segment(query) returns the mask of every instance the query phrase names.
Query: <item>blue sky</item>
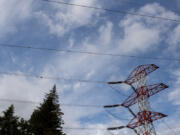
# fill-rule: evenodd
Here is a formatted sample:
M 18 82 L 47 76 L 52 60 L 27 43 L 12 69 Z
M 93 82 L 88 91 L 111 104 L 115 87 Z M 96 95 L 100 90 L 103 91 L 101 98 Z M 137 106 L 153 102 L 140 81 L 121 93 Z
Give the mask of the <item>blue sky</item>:
M 127 55 L 132 55 L 142 57 L 180 58 L 180 49 L 179 45 L 180 41 L 180 25 L 175 22 L 116 13 L 112 13 L 79 7 L 62 5 L 35 0 L 0 0 L 0 43 L 38 47 L 78 50 Z M 0 65 L 1 63 L 0 72 L 10 72 L 59 77 L 92 80 L 124 80 L 134 68 L 140 65 L 153 63 L 159 66 L 160 68 L 148 76 L 149 85 L 162 82 L 170 86 L 167 90 L 161 92 L 154 96 L 150 99 L 153 110 L 167 114 L 169 115 L 165 120 L 177 133 L 180 132 L 180 118 L 178 117 L 180 113 L 180 72 L 179 61 L 164 60 L 139 59 L 124 57 L 98 56 L 85 54 L 71 53 L 64 53 L 49 51 L 34 50 L 17 48 L 10 48 L 0 47 Z M 126 97 L 119 95 L 111 89 L 108 85 L 63 81 L 48 80 L 5 75 L 1 75 L 0 80 L 0 98 L 4 98 L 35 101 L 42 101 L 45 92 L 49 91 L 56 82 L 61 103 L 84 104 L 108 104 L 121 103 Z M 142 14 L 151 15 L 180 20 L 180 0 L 168 1 L 155 1 L 149 0 L 145 2 L 139 0 L 134 3 L 130 0 L 114 0 L 110 1 L 106 0 L 101 1 L 95 0 L 68 0 L 67 2 L 124 11 Z M 124 121 L 115 119 L 106 114 L 103 108 L 83 108 L 67 107 L 63 106 L 65 126 L 70 127 L 97 127 L 102 128 L 114 125 L 115 126 L 128 124 L 128 120 Z M 32 104 L 14 103 L 16 108 L 16 114 L 28 119 L 31 113 L 36 106 Z M 105 135 L 110 133 L 97 130 L 93 131 L 65 130 L 70 135 L 77 134 L 88 135 L 92 134 L 99 135 Z M 161 120 L 154 123 L 159 135 L 169 135 L 172 131 L 167 129 Z M 125 109 L 117 108 L 110 111 L 121 118 L 132 118 Z M 114 87 L 120 90 L 124 94 L 129 95 L 132 91 L 127 85 L 116 85 Z M 5 109 L 12 103 L 4 102 L 0 102 L 0 111 Z M 115 132 L 129 135 L 134 133 L 125 129 L 124 130 Z M 136 105 L 132 108 L 135 109 Z

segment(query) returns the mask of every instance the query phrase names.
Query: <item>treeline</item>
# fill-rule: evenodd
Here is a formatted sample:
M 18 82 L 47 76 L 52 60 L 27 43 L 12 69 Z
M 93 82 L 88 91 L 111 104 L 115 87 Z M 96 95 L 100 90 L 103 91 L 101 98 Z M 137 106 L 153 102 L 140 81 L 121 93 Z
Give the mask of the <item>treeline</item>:
M 62 119 L 62 116 L 63 114 L 60 108 L 58 97 L 56 90 L 56 86 L 54 86 L 52 90 L 50 90 L 49 94 L 46 94 L 45 98 L 42 104 L 40 104 L 40 106 L 35 109 L 31 116 L 29 120 L 24 120 L 24 119 L 14 115 L 14 106 L 12 105 L 6 110 L 2 112 L 2 114 L 0 117 L 0 135 L 65 135 L 65 133 L 63 133 L 62 126 L 64 123 Z

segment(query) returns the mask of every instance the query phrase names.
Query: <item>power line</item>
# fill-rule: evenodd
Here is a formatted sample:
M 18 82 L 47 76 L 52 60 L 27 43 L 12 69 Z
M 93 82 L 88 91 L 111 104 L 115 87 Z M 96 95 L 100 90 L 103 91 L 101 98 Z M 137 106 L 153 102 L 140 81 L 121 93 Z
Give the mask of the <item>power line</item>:
M 170 18 L 162 17 L 158 16 L 148 15 L 137 13 L 129 12 L 125 11 L 117 10 L 110 9 L 97 7 L 85 5 L 81 4 L 69 3 L 61 1 L 51 0 L 41 0 L 43 1 L 53 3 L 61 4 L 71 6 L 75 6 L 85 8 L 93 9 L 97 10 L 101 10 L 109 12 L 124 14 L 132 15 L 133 16 L 137 16 L 149 18 L 163 20 L 170 21 L 178 23 L 180 23 L 180 20 L 178 20 Z
M 13 102 L 20 103 L 33 104 L 40 104 L 40 102 L 30 101 L 26 100 L 22 100 L 12 99 L 8 99 L 0 98 L 0 101 L 7 102 Z
M 69 104 L 61 103 L 59 104 L 63 106 L 74 107 L 83 107 L 88 108 L 86 107 L 91 108 L 104 108 L 104 105 L 89 105 L 75 104 Z M 30 104 L 39 104 L 42 102 L 38 102 L 32 101 L 24 100 L 10 99 L 0 98 L 0 101 L 9 102 L 23 103 Z M 129 119 L 121 118 L 113 114 L 109 111 L 105 109 L 104 109 L 106 113 L 112 116 L 117 119 L 122 120 L 127 120 Z
M 55 80 L 59 80 L 70 81 L 75 82 L 90 83 L 96 83 L 105 84 L 108 82 L 102 81 L 88 80 L 79 79 L 75 79 L 60 77 L 53 77 L 38 75 L 26 74 L 9 72 L 1 72 L 0 70 L 0 74 L 7 75 L 15 76 L 28 77 L 36 78 L 41 79 Z
M 107 131 L 108 133 L 112 135 L 116 135 L 108 130 Z
M 175 134 L 173 135 L 177 135 L 175 130 L 172 130 L 174 129 L 170 127 L 165 121 L 164 119 L 163 122 L 169 130 L 170 130 Z
M 130 0 L 131 1 L 121 0 L 119 1 L 124 3 L 123 4 L 131 5 L 135 5 L 139 6 L 143 5 L 150 4 L 150 2 L 152 3 L 152 1 L 151 1 L 139 2 L 132 1 Z M 174 12 L 179 12 L 179 10 L 173 9 L 170 10 Z M 161 4 L 162 1 L 158 0 L 154 1 L 157 2 L 159 4 Z M 146 3 L 145 4 L 145 2 L 146 2 Z M 162 2 L 162 4 L 163 4 L 163 3 Z
M 102 108 L 100 107 L 104 108 L 104 105 L 89 105 L 75 104 L 71 104 L 61 103 L 59 104 L 63 106 L 74 107 L 81 107 L 96 108 Z M 38 102 L 32 101 L 24 100 L 10 99 L 0 98 L 0 101 L 9 102 L 23 103 L 30 104 L 39 104 L 42 102 Z
M 66 106 L 73 107 L 71 106 L 76 107 L 87 107 L 94 108 L 98 108 L 102 107 L 103 109 L 103 105 L 88 105 L 74 104 L 61 104 L 59 105 Z
M 77 50 L 63 49 L 65 50 L 61 49 L 49 48 L 36 47 L 30 46 L 26 46 L 14 44 L 12 45 L 13 44 L 8 44 L 0 43 L 0 47 L 16 48 L 20 48 L 29 49 L 35 50 L 50 51 L 58 52 L 71 53 L 89 54 L 90 55 L 105 56 L 120 57 L 125 57 L 137 59 L 144 59 L 159 60 L 173 61 L 177 61 L 180 62 L 180 59 L 178 58 L 168 58 L 152 57 L 146 57 L 142 56 L 144 57 L 139 56 L 131 55 L 115 54 L 111 53 L 93 52 L 89 51 Z
M 127 96 L 128 95 L 124 94 L 117 89 L 110 85 L 108 85 L 110 88 L 120 95 L 127 97 Z
M 164 125 L 170 130 L 175 134 L 173 135 L 177 135 L 176 131 L 168 125 L 168 123 L 164 120 L 166 119 L 162 119 L 161 122 L 163 122 Z M 154 109 L 153 111 L 155 112 Z
M 124 0 L 120 0 L 120 3 L 123 2 L 123 4 L 129 4 L 138 5 L 142 5 L 146 3 L 142 2 L 137 2 Z M 117 1 L 116 0 L 116 2 L 117 2 Z M 146 2 L 147 2 L 147 1 L 146 0 Z
M 85 107 L 92 108 L 104 108 L 104 105 L 89 105 L 75 104 L 69 104 L 61 103 L 59 104 L 63 106 L 74 107 L 84 107 L 87 108 Z M 39 104 L 42 102 L 38 102 L 32 101 L 24 100 L 10 99 L 0 98 L 0 101 L 9 102 L 24 103 L 35 104 Z M 116 116 L 109 111 L 105 109 L 104 109 L 106 113 L 112 116 L 117 119 L 122 120 L 128 120 L 128 119 L 117 117 L 119 116 Z M 80 128 L 70 128 L 73 129 L 82 129 Z M 84 128 L 87 129 L 92 129 L 90 128 Z
M 85 107 L 85 108 L 87 107 L 90 108 L 88 107 L 93 108 L 104 108 L 104 105 L 89 105 L 75 104 L 67 104 L 61 103 L 59 104 L 63 106 L 74 107 Z M 10 102 L 23 103 L 35 104 L 39 104 L 42 102 L 37 102 L 25 100 L 10 99 L 6 99 L 0 98 L 0 101 Z M 107 129 L 93 128 L 78 128 L 66 127 L 63 129 L 69 129 L 78 130 L 82 129 L 83 130 L 105 130 Z M 106 113 L 112 116 L 117 119 L 122 120 L 128 120 L 128 119 L 117 117 L 119 116 L 116 116 L 109 111 L 105 109 L 104 109 Z
M 91 128 L 77 127 L 65 127 L 62 129 L 75 130 L 108 130 L 105 128 Z
M 115 115 L 109 111 L 110 110 L 105 109 L 105 112 L 114 118 L 120 120 L 128 120 L 130 119 L 121 118 Z

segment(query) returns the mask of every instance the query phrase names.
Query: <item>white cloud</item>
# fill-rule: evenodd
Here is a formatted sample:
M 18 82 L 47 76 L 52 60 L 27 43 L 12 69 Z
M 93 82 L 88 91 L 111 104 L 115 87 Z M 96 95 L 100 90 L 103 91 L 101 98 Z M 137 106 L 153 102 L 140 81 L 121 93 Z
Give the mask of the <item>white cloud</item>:
M 159 20 L 146 19 L 141 17 L 134 17 L 127 15 L 124 19 L 120 21 L 120 30 L 124 30 L 124 36 L 117 40 L 112 37 L 113 31 L 113 26 L 112 22 L 109 22 L 99 28 L 99 35 L 95 41 L 87 40 L 82 44 L 82 50 L 97 51 L 101 50 L 102 52 L 108 48 L 110 52 L 111 51 L 116 53 L 120 53 L 145 52 L 151 49 L 151 50 L 162 44 L 160 44 L 164 37 L 163 33 L 171 29 L 172 23 L 168 22 L 159 23 Z M 59 68 L 62 73 L 66 72 L 70 75 L 75 76 L 84 76 L 92 72 L 94 74 L 88 78 L 93 78 L 95 74 L 101 72 L 102 68 L 107 74 L 107 70 L 109 73 L 110 71 L 106 65 L 110 64 L 107 59 L 90 57 L 82 55 L 77 54 L 75 55 L 71 55 L 65 59 L 59 60 L 61 59 L 55 60 L 59 62 Z M 175 15 L 171 12 L 167 11 L 158 4 L 149 4 L 137 11 L 142 11 L 151 14 L 155 14 L 161 16 L 166 17 L 170 15 Z M 93 110 L 90 112 L 84 111 L 75 112 L 75 117 L 69 119 L 74 119 L 74 121 L 78 126 L 82 126 L 82 124 L 78 123 L 78 119 L 82 116 L 87 116 L 91 114 L 97 113 L 100 111 Z M 91 84 L 87 86 L 90 88 L 86 88 L 82 85 L 83 91 L 78 90 L 79 94 L 75 95 L 82 101 L 82 95 L 81 95 L 84 91 L 89 92 L 91 89 Z M 112 44 L 114 40 L 118 42 L 116 48 Z M 89 134 L 85 132 L 82 133 L 77 131 L 78 134 Z M 78 101 L 78 98 L 72 100 L 67 98 L 67 101 L 71 100 Z M 108 47 L 102 45 L 107 43 Z M 104 101 L 109 99 L 104 97 Z M 77 86 L 79 90 L 79 84 L 74 86 Z M 104 41 L 102 37 L 106 37 Z M 120 64 L 121 61 L 117 62 Z M 113 71 L 113 67 L 111 66 L 111 67 Z M 74 130 L 73 132 L 69 134 L 73 134 Z M 97 132 L 93 134 L 98 134 Z M 125 134 L 130 134 L 129 132 Z M 161 28 L 165 27 L 165 29 Z M 103 134 L 105 133 L 100 133 Z
M 169 96 L 169 100 L 170 100 L 176 105 L 180 105 L 180 87 L 179 89 L 180 81 L 180 70 L 177 70 L 173 72 L 173 76 L 176 77 L 176 80 L 174 84 L 175 85 L 173 90 L 174 91 L 170 92 Z
M 32 7 L 32 0 L 8 0 L 10 1 L 5 0 L 1 0 L 0 3 L 0 37 L 2 37 L 9 33 L 17 31 L 16 24 L 18 23 L 22 23 L 22 22 L 27 20 L 31 15 Z
M 180 25 L 176 26 L 178 27 L 174 27 L 176 28 L 172 31 L 168 40 L 169 44 L 171 44 L 171 47 L 175 49 L 175 48 L 180 46 L 178 46 L 180 42 Z
M 100 26 L 98 30 L 97 35 L 93 40 L 91 37 L 84 37 L 84 41 L 79 45 L 82 50 L 95 51 L 102 51 L 107 50 L 116 53 L 146 52 L 149 49 L 155 48 L 163 38 L 161 34 L 167 30 L 168 30 L 171 25 L 169 22 L 159 23 L 159 20 L 154 20 L 131 16 L 127 15 L 123 20 L 120 20 L 119 32 L 123 31 L 124 35 L 114 39 L 113 34 L 114 34 L 113 30 L 114 26 L 113 22 L 108 21 L 108 22 Z M 42 70 L 42 74 L 49 76 L 53 76 L 69 78 L 78 78 L 98 80 L 106 79 L 103 74 L 107 75 L 110 73 L 114 73 L 117 69 L 114 68 L 112 63 L 116 63 L 117 61 L 106 57 L 99 57 L 80 54 L 62 54 L 61 56 L 57 56 L 51 61 L 47 62 L 48 64 Z M 94 16 L 96 16 L 97 11 L 76 7 L 66 7 L 54 5 L 56 11 L 53 16 L 42 11 L 37 14 L 42 17 L 44 22 L 49 28 L 51 33 L 61 36 L 79 27 L 88 25 L 94 23 Z M 2 76 L 0 79 L 0 97 L 4 97 L 12 99 L 17 99 L 37 101 L 41 101 L 44 96 L 44 92 L 46 92 L 53 86 L 53 81 L 45 80 L 38 81 L 33 79 L 28 80 L 27 78 L 23 77 L 18 78 L 16 77 Z M 100 95 L 94 94 L 94 96 L 87 95 L 96 91 L 95 86 L 90 84 L 57 82 L 62 94 L 60 99 L 63 103 L 96 104 L 106 103 L 113 98 L 101 93 L 104 91 L 98 90 Z M 81 127 L 81 126 L 85 125 L 79 122 L 79 118 L 95 115 L 103 110 L 92 109 L 88 110 L 87 108 L 82 109 L 76 108 L 70 108 L 62 107 L 65 114 L 64 118 L 66 125 Z M 173 13 L 167 11 L 158 4 L 149 4 L 137 11 L 155 15 L 158 14 L 164 16 L 174 15 Z M 23 117 L 22 112 L 28 116 L 33 110 L 34 106 L 27 106 L 18 104 L 16 107 L 17 112 Z M 105 135 L 104 131 L 85 131 L 81 133 L 78 131 L 68 131 L 69 135 L 77 133 L 78 134 L 88 135 L 91 133 L 98 135 Z M 91 5 L 97 4 L 97 0 L 90 1 L 76 0 L 72 0 L 71 3 Z M 106 127 L 110 124 L 119 124 L 111 121 L 107 124 L 101 124 L 97 123 L 92 125 L 90 123 L 87 127 Z M 75 46 L 80 43 L 71 38 L 69 41 L 69 48 L 76 48 Z M 170 99 L 180 102 L 176 96 L 178 92 L 171 93 Z M 20 21 L 29 16 L 29 9 L 20 17 Z M 7 104 L 3 104 L 1 109 L 7 108 Z M 118 59 L 118 65 L 120 65 L 122 59 Z M 126 129 L 122 133 L 130 134 Z M 63 95 L 67 90 L 69 94 Z M 121 87 L 125 89 L 129 89 L 125 86 Z M 9 10 L 7 14 L 11 14 Z M 167 29 L 161 29 L 165 27 Z
M 161 120 L 158 120 L 158 126 L 156 128 L 157 134 L 160 135 L 168 135 L 172 134 L 177 135 L 180 131 L 180 127 L 179 129 L 180 125 L 179 120 L 179 116 L 177 116 L 173 115 L 172 117 L 168 117 Z
M 120 50 L 125 53 L 140 52 L 144 52 L 151 48 L 151 50 L 157 48 L 163 40 L 167 40 L 166 33 L 168 33 L 172 27 L 173 23 L 169 21 L 157 19 L 154 19 L 146 17 L 143 17 L 128 15 L 121 21 L 120 22 L 120 27 L 123 32 L 124 36 L 119 42 Z M 174 13 L 170 11 L 168 11 L 163 7 L 156 3 L 152 3 L 154 4 L 148 4 L 140 8 L 137 12 L 143 14 L 145 14 L 167 18 L 178 19 L 178 16 Z
M 144 6 L 141 8 L 140 9 L 138 12 L 141 13 L 142 11 L 145 15 L 146 14 L 157 16 L 164 18 L 178 19 L 178 15 L 172 11 L 168 10 L 166 10 L 166 8 L 157 3 L 151 3 L 153 4 L 148 4 Z M 149 20 L 156 21 L 161 21 L 158 19 L 149 19 L 148 22 Z M 169 21 L 166 22 L 165 20 L 161 22 L 167 23 L 167 22 L 170 23 Z
M 180 89 L 178 88 L 177 88 L 173 90 L 174 91 L 170 93 L 169 98 L 172 102 L 173 101 L 174 104 L 176 105 L 180 105 L 180 91 L 179 93 Z M 179 83 L 179 85 L 180 85 L 180 84 Z
M 112 31 L 113 27 L 113 26 L 112 22 L 107 22 L 106 25 L 101 26 L 99 29 L 100 37 L 99 38 L 99 42 L 103 45 L 112 45 L 109 43 L 111 43 L 113 34 L 112 32 L 113 30 Z
M 89 80 L 94 79 L 92 80 L 97 80 L 102 79 L 99 75 L 103 72 L 107 72 L 107 70 L 110 69 L 113 70 L 111 66 L 107 67 L 106 66 L 110 61 L 107 60 L 110 58 L 99 57 L 81 54 L 64 54 L 63 57 L 61 56 L 56 57 L 53 61 L 50 62 L 53 64 L 48 64 L 44 70 L 44 73 L 47 73 L 48 75 L 61 77 L 62 76 L 68 78 L 81 78 Z M 67 95 L 63 96 L 63 103 L 90 104 L 102 104 L 106 102 L 108 102 L 109 97 L 104 94 L 102 94 L 101 90 L 97 90 L 97 88 L 93 85 L 89 84 L 77 83 L 72 83 L 68 84 L 70 93 Z M 101 26 L 100 25 L 98 36 L 92 41 L 91 39 L 83 38 L 85 39 L 81 44 L 81 50 L 95 51 L 102 50 L 107 47 L 104 45 L 110 43 L 111 39 L 112 29 L 113 26 L 111 22 L 107 22 L 107 23 Z M 97 108 L 77 108 L 73 107 L 69 108 L 67 107 L 63 107 L 63 110 L 65 114 L 64 118 L 65 122 L 65 126 L 78 127 L 82 127 L 83 125 L 79 121 L 80 118 L 91 116 L 103 111 L 103 109 Z M 67 131 L 70 135 L 75 133 L 76 132 L 79 134 L 85 134 L 89 135 L 90 133 L 99 134 L 104 134 L 104 132 L 98 131 L 85 131 L 81 132 L 72 130 L 72 131 L 67 130 Z M 106 35 L 107 39 L 104 43 L 101 42 L 104 35 Z M 79 45 L 79 41 L 78 43 L 74 42 L 73 46 Z M 94 96 L 89 96 L 92 92 Z M 92 127 L 91 123 L 89 126 Z M 110 70 L 108 72 L 112 72 Z M 105 126 L 104 124 L 101 126 Z M 106 69 L 103 68 L 106 67 Z
M 159 43 L 160 39 L 159 31 L 157 29 L 146 26 L 142 23 L 140 23 L 134 22 L 133 24 L 129 25 L 123 25 L 124 29 L 124 39 L 123 39 L 119 41 L 120 47 L 120 51 L 121 49 L 124 54 L 126 53 L 129 53 L 133 51 L 145 51 L 151 47 Z M 121 26 L 122 28 L 122 25 Z
M 26 77 L 21 77 L 4 75 L 2 77 L 1 75 L 0 83 L 1 87 L 0 88 L 1 89 L 0 94 L 0 99 L 6 99 L 15 100 L 30 101 L 41 102 L 44 97 L 45 93 L 47 93 L 49 90 L 53 85 L 53 84 L 51 81 L 47 80 L 27 79 Z M 30 115 L 33 110 L 37 104 L 33 104 L 29 103 L 30 104 L 22 103 L 15 103 L 15 105 L 16 113 L 20 116 L 27 118 L 25 119 L 29 118 Z M 12 102 L 8 102 L 2 101 L 1 104 L 1 111 L 5 110 L 13 101 Z
M 58 6 L 58 4 L 56 4 L 52 6 L 57 8 L 56 9 L 55 13 L 51 16 L 43 12 L 36 13 L 38 14 L 36 15 L 44 20 L 43 24 L 48 26 L 51 34 L 55 34 L 59 36 L 61 36 L 70 31 L 79 27 L 87 25 L 91 25 L 95 23 L 96 23 L 96 19 L 95 19 L 98 14 L 97 12 L 91 9 L 83 8 L 84 7 L 70 6 L 65 5 L 61 6 Z M 81 0 L 71 0 L 70 3 L 80 4 L 89 6 L 98 5 L 98 1 L 96 0 L 85 0 L 87 1 Z

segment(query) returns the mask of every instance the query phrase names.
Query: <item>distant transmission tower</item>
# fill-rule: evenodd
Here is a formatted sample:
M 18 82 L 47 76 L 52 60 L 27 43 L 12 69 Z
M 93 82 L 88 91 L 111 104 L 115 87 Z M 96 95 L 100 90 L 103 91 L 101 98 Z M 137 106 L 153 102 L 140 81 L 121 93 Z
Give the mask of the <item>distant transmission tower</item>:
M 153 64 L 150 64 L 146 65 L 141 65 L 134 69 L 133 71 L 125 81 L 112 82 L 108 82 L 108 84 L 117 84 L 124 83 L 130 85 L 131 87 L 134 91 L 122 104 L 111 105 L 103 106 L 106 108 L 122 106 L 128 109 L 134 117 L 126 126 L 114 127 L 108 128 L 108 130 L 115 130 L 124 128 L 128 128 L 134 130 L 134 132 L 138 135 L 157 135 L 153 124 L 154 121 L 162 118 L 168 116 L 161 113 L 156 112 L 152 112 L 151 107 L 149 101 L 149 97 L 167 88 L 168 88 L 168 86 L 162 83 L 160 83 L 152 85 L 148 85 L 147 82 L 146 76 L 152 72 L 159 68 L 159 67 Z M 135 114 L 129 107 L 135 104 L 137 104 L 138 110 L 137 114 L 135 116 Z M 134 84 L 135 86 L 132 85 Z

